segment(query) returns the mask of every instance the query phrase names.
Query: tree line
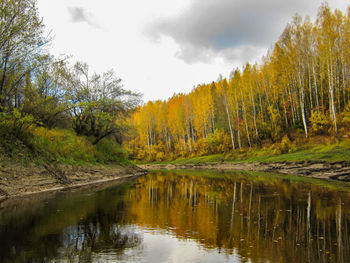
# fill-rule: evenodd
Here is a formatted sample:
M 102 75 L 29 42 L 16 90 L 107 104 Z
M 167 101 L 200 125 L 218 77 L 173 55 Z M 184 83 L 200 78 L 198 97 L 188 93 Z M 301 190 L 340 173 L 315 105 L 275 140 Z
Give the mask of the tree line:
M 135 108 L 140 102 L 140 94 L 124 89 L 120 78 L 111 70 L 101 74 L 93 73 L 86 63 L 78 62 L 71 66 L 67 57 L 59 59 L 50 54 L 48 46 L 52 39 L 45 32 L 43 21 L 39 14 L 36 0 L 8 0 L 0 2 L 0 130 L 3 138 L 10 134 L 23 140 L 31 129 L 37 127 L 65 129 L 73 130 L 78 135 L 87 137 L 94 146 L 106 137 L 120 143 L 126 126 L 126 118 L 131 110 Z
M 286 27 L 274 46 L 263 59 L 261 64 L 245 64 L 242 68 L 233 70 L 228 78 L 219 77 L 217 81 L 207 84 L 198 85 L 188 94 L 177 94 L 165 101 L 151 101 L 139 107 L 129 121 L 135 128 L 134 133 L 130 134 L 125 145 L 133 157 L 138 159 L 159 160 L 226 152 L 231 150 L 263 146 L 267 142 L 273 143 L 282 140 L 291 140 L 298 136 L 308 137 L 319 135 L 336 136 L 345 135 L 349 132 L 350 114 L 350 6 L 345 14 L 338 10 L 332 11 L 326 3 L 320 6 L 316 22 L 311 22 L 309 17 L 302 19 L 299 15 L 295 15 L 292 21 Z

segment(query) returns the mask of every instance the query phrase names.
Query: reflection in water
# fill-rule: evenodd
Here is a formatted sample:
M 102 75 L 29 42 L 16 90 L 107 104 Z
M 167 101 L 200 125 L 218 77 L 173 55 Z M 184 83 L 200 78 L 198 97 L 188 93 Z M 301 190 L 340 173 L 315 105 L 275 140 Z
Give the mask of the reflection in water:
M 350 262 L 349 240 L 350 202 L 348 193 L 342 193 L 307 183 L 297 183 L 277 178 L 231 175 L 227 173 L 220 176 L 212 172 L 205 175 L 198 173 L 181 172 L 182 174 L 169 172 L 165 173 L 159 172 L 140 178 L 135 188 L 131 190 L 125 200 L 131 212 L 123 219 L 148 229 L 159 229 L 166 230 L 179 239 L 190 239 L 195 240 L 204 248 L 217 250 L 228 255 L 237 253 L 243 261 L 248 258 L 253 262 L 329 262 Z
M 115 261 L 124 258 L 126 249 L 139 247 L 142 241 L 141 235 L 134 231 L 134 226 L 123 226 L 118 223 L 122 220 L 124 208 L 123 199 L 131 184 L 124 184 L 113 188 L 89 194 L 66 194 L 33 207 L 24 207 L 19 214 L 17 206 L 11 207 L 10 211 L 3 211 L 0 215 L 0 262 L 97 262 L 109 260 Z M 139 253 L 136 248 L 135 253 Z
M 46 202 L 24 208 L 13 207 L 0 211 L 0 262 L 350 262 L 350 226 L 350 195 L 347 189 L 340 193 L 332 188 L 274 177 L 232 173 L 177 171 L 179 172 L 156 172 L 139 178 L 134 185 L 126 184 L 87 194 L 64 194 Z

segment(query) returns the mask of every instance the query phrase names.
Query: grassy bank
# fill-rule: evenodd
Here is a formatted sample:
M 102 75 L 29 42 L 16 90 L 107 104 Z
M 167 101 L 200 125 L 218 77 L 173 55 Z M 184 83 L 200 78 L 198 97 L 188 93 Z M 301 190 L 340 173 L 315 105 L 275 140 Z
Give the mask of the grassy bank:
M 110 138 L 105 138 L 94 144 L 91 138 L 76 135 L 73 131 L 65 129 L 48 129 L 41 127 L 30 127 L 23 132 L 19 133 L 9 132 L 0 134 L 0 200 L 15 196 L 19 196 L 50 191 L 55 191 L 80 187 L 87 187 L 102 183 L 109 183 L 135 175 L 142 175 L 144 171 L 133 165 L 127 158 L 126 154 L 119 144 Z
M 15 164 L 20 166 L 37 165 L 39 166 L 47 162 L 51 163 L 53 162 L 61 164 L 77 165 L 102 164 L 111 164 L 128 165 L 132 163 L 127 159 L 127 155 L 120 145 L 111 139 L 105 138 L 101 140 L 95 145 L 93 143 L 93 138 L 89 138 L 84 136 L 78 136 L 72 130 L 64 129 L 49 129 L 41 127 L 29 127 L 25 131 L 17 134 L 11 130 L 6 131 L 2 130 L 0 136 L 0 166 L 4 167 Z
M 289 162 L 312 161 L 324 161 L 328 162 L 345 161 L 350 161 L 350 139 L 344 139 L 346 140 L 331 141 L 320 144 L 314 142 L 310 142 L 300 146 L 296 146 L 284 145 L 283 142 L 277 145 L 276 144 L 264 149 L 254 149 L 236 150 L 229 153 L 225 153 L 189 158 L 182 158 L 170 161 L 156 162 L 160 164 L 203 164 L 207 163 L 230 162 L 236 163 L 253 162 Z

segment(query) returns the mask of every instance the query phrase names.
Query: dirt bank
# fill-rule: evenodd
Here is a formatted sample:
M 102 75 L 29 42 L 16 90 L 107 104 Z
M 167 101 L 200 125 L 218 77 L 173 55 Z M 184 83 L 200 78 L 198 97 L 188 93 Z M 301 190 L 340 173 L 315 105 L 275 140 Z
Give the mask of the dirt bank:
M 268 163 L 221 163 L 199 164 L 194 164 L 178 165 L 174 164 L 160 165 L 155 164 L 145 165 L 139 165 L 140 168 L 145 169 L 208 169 L 231 170 L 259 171 L 266 172 L 270 172 L 282 174 L 290 174 L 322 179 L 345 181 L 350 181 L 350 162 L 328 162 L 306 161 L 300 162 L 290 162 Z
M 145 174 L 146 171 L 138 167 L 106 166 L 75 166 L 51 164 L 47 165 L 41 166 L 30 165 L 27 167 L 13 165 L 0 168 L 0 200 L 11 197 L 27 195 L 44 192 L 55 191 L 65 189 L 81 187 L 114 181 L 123 178 Z

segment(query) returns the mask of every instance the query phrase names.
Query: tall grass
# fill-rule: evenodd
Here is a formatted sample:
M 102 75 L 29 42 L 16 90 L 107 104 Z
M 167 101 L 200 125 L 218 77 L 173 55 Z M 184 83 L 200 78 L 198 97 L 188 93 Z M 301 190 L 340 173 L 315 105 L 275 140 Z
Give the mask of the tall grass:
M 32 134 L 30 143 L 32 144 L 34 149 L 38 150 L 42 154 L 55 158 L 58 161 L 72 164 L 87 163 L 114 163 L 123 164 L 127 163 L 127 156 L 119 144 L 112 140 L 105 138 L 96 145 L 92 144 L 87 137 L 79 136 L 70 130 L 60 129 L 48 129 L 40 127 L 30 129 Z
M 78 136 L 73 132 L 69 130 L 49 129 L 51 130 L 41 127 L 32 129 L 32 135 L 31 142 L 34 148 L 38 150 L 42 153 L 45 153 L 56 158 L 58 160 L 66 160 L 91 162 L 95 162 L 96 151 L 89 141 L 86 138 Z

